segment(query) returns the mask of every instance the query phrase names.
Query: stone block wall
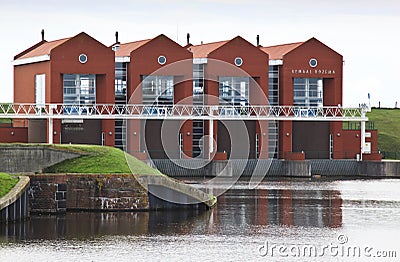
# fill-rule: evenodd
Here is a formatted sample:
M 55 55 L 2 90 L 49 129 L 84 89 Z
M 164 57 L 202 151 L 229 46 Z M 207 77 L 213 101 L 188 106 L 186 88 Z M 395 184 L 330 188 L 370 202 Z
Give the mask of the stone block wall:
M 93 175 L 68 175 L 67 184 L 68 193 L 67 204 L 67 208 L 70 210 L 85 210 L 124 211 L 133 210 L 131 211 L 145 210 L 149 210 L 148 196 L 147 192 L 137 181 L 133 175 L 127 174 L 116 174 L 108 175 L 97 174 Z
M 31 182 L 29 193 L 29 199 L 31 208 L 31 212 L 46 213 L 64 213 L 68 210 L 87 211 L 128 211 L 149 210 L 149 205 L 147 191 L 139 184 L 133 175 L 129 174 L 113 174 L 109 175 L 97 174 L 30 174 Z
M 48 213 L 65 213 L 66 209 L 66 180 L 67 176 L 64 174 L 49 175 L 41 174 L 32 174 L 30 176 L 31 182 L 29 190 L 29 201 L 31 209 L 31 212 Z

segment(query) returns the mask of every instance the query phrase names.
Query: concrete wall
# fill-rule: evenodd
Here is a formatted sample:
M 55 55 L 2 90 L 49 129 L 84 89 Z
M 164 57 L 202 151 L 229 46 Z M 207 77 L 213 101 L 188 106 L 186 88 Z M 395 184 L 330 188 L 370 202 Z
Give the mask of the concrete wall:
M 15 185 L 13 189 L 0 199 L 0 223 L 5 223 L 23 220 L 29 217 L 29 210 L 27 190 L 29 187 L 30 178 L 25 176 L 19 176 L 19 182 Z
M 400 177 L 400 161 L 396 161 L 395 160 L 391 161 L 362 161 L 359 165 L 359 173 L 362 175 L 370 176 L 385 177 Z
M 176 160 L 172 161 L 167 159 L 158 159 L 149 164 L 158 169 L 163 173 L 173 177 L 207 177 L 222 176 L 227 177 L 238 176 L 249 177 L 253 175 L 271 177 L 307 177 L 312 176 L 310 172 L 311 168 L 308 161 L 299 161 L 271 159 L 270 160 L 264 159 L 260 160 L 254 159 L 249 159 L 219 160 L 210 162 L 206 160 L 200 160 L 196 159 L 190 160 Z
M 235 176 L 249 177 L 253 175 L 267 177 L 308 177 L 312 175 L 317 175 L 337 177 L 355 177 L 359 176 L 380 177 L 400 177 L 400 161 L 358 161 L 350 159 L 339 160 L 319 159 L 312 159 L 304 161 L 292 160 L 291 161 L 274 159 L 268 160 L 257 160 L 253 159 L 245 160 L 224 160 L 208 162 L 205 160 L 178 160 L 156 159 L 150 164 L 154 167 L 157 168 L 163 173 L 173 177 L 213 177 L 217 175 L 228 177 Z
M 306 160 L 307 161 L 283 161 L 283 176 L 294 177 L 310 177 L 311 175 L 311 167 L 310 162 Z
M 45 168 L 68 159 L 75 158 L 81 156 L 80 154 L 58 149 L 55 149 L 48 146 L 36 146 L 36 147 L 20 145 L 6 145 L 4 146 L 0 146 L 0 171 L 8 173 L 35 172 L 41 172 Z

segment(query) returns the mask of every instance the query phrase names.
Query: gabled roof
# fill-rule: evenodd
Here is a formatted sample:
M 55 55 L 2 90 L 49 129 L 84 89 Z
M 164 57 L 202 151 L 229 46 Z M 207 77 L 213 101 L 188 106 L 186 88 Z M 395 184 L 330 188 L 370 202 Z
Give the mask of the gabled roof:
M 283 59 L 283 56 L 303 44 L 305 42 L 298 42 L 296 43 L 286 44 L 273 46 L 265 47 L 261 47 L 260 49 L 266 53 L 269 54 L 269 59 L 272 60 L 278 60 Z
M 53 41 L 48 42 L 43 40 L 42 44 L 40 44 L 33 48 L 30 48 L 23 52 L 15 56 L 15 60 L 22 59 L 31 58 L 46 55 L 50 55 L 51 50 L 60 45 L 71 39 L 72 38 L 64 38 L 66 39 L 61 39 Z
M 153 39 L 148 39 L 146 40 L 142 40 L 128 43 L 120 44 L 120 45 L 119 49 L 115 52 L 115 56 L 117 57 L 121 57 L 130 56 L 130 53 L 138 48 L 151 41 Z
M 224 41 L 222 41 L 205 44 L 189 46 L 188 49 L 190 51 L 193 53 L 193 58 L 206 58 L 212 52 L 222 46 L 228 42 L 230 41 L 228 40 Z

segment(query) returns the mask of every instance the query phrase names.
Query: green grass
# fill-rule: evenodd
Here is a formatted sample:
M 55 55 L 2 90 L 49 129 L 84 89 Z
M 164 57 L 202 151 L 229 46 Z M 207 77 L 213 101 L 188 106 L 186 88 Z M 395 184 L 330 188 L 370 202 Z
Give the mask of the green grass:
M 128 154 L 125 158 L 125 153 L 121 150 L 116 148 L 91 145 L 52 145 L 52 147 L 85 154 L 77 158 L 66 160 L 43 170 L 44 173 L 96 173 L 105 174 L 124 173 L 142 175 L 161 174 L 159 171 L 150 167 L 141 161 Z M 129 166 L 128 165 L 127 161 L 129 161 Z M 128 167 L 132 168 L 132 170 Z
M 374 108 L 367 115 L 370 121 L 374 122 L 376 130 L 378 128 L 378 147 L 380 151 L 391 158 L 400 158 L 400 109 L 380 109 Z M 397 152 L 396 156 L 393 154 L 387 154 L 389 153 L 393 153 Z
M 0 124 L 6 123 L 7 124 L 11 124 L 12 122 L 12 120 L 11 119 L 1 118 L 0 119 Z
M 12 119 L 6 118 L 0 118 L 0 124 L 8 123 L 6 124 L 12 124 Z M 4 108 L 8 108 L 6 107 L 10 104 L 8 103 L 2 103 L 1 106 L 2 104 Z M 0 114 L 4 114 L 4 112 L 0 106 Z
M 4 112 L 4 110 L 2 110 L 3 108 L 6 109 L 12 104 L 9 103 L 1 103 L 0 106 L 1 104 L 0 110 L 0 114 L 3 114 Z M 12 107 L 12 111 L 15 111 L 13 109 Z
M 7 194 L 18 182 L 18 178 L 15 178 L 5 173 L 0 173 L 0 198 Z

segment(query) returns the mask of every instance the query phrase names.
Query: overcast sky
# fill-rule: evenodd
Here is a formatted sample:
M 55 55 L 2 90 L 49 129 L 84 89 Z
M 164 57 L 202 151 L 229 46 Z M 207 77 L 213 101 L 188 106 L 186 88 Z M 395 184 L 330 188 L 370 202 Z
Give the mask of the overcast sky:
M 13 56 L 41 40 L 40 31 L 45 28 L 47 41 L 73 36 L 84 31 L 106 45 L 113 44 L 115 31 L 119 31 L 120 41 L 125 42 L 151 38 L 163 33 L 183 46 L 186 42 L 186 33 L 190 32 L 192 44 L 230 39 L 238 35 L 255 44 L 256 34 L 260 34 L 260 42 L 264 46 L 303 41 L 315 37 L 344 56 L 344 106 L 357 106 L 361 102 L 367 102 L 367 94 L 371 93 L 371 104 L 376 106 L 380 100 L 382 106 L 394 107 L 396 101 L 400 102 L 400 92 L 398 76 L 400 72 L 400 0 L 346 0 L 326 1 L 304 0 L 281 0 L 277 1 L 263 0 L 191 0 L 148 0 L 138 1 L 128 0 L 98 1 L 71 0 L 67 1 L 51 0 L 19 0 L 10 1 L 0 0 L 0 37 L 2 41 L 0 51 L 0 70 L 1 82 L 0 102 L 11 102 L 13 98 L 13 77 L 12 64 Z

